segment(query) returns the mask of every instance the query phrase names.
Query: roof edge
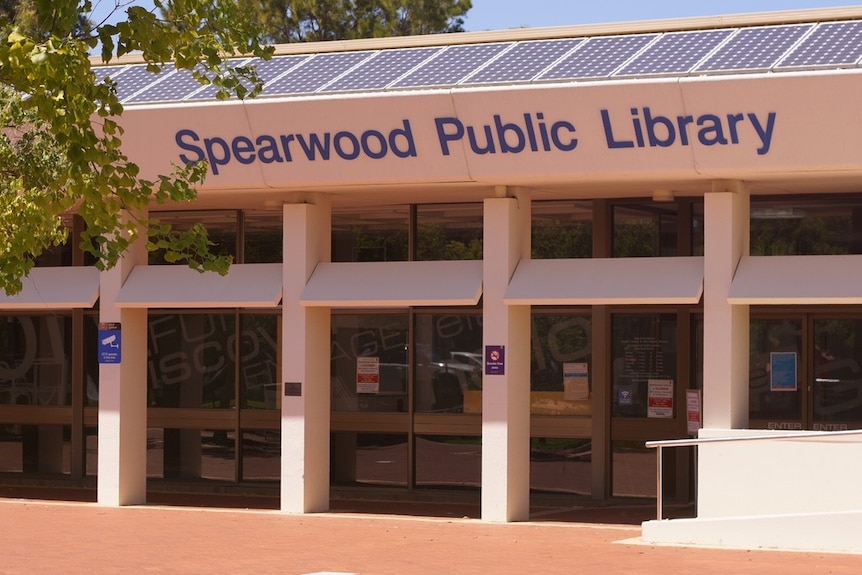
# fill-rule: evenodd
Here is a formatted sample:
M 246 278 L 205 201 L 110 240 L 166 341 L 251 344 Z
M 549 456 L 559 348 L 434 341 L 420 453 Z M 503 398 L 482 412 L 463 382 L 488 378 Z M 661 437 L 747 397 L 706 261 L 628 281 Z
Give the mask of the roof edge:
M 602 36 L 657 32 L 665 32 L 720 28 L 740 27 L 862 19 L 862 4 L 858 6 L 745 13 L 724 15 L 588 24 L 545 27 L 528 27 L 499 30 L 435 34 L 425 35 L 314 42 L 302 42 L 274 45 L 276 55 L 352 51 L 471 44 L 510 41 L 538 40 L 584 36 Z M 129 54 L 113 60 L 111 64 L 127 64 L 144 62 L 139 54 Z M 96 66 L 102 63 L 100 56 L 91 56 L 91 63 Z

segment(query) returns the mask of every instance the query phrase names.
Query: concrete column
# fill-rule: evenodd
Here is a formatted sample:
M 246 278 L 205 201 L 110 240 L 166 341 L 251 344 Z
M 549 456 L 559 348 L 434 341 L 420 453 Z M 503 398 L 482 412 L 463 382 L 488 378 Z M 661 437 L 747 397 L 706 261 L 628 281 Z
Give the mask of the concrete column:
M 326 197 L 314 195 L 307 198 L 308 203 L 284 204 L 283 211 L 284 271 L 282 309 L 283 315 L 282 374 L 285 390 L 282 405 L 281 511 L 292 513 L 322 512 L 329 509 L 330 475 L 330 308 L 304 307 L 299 301 L 305 285 L 319 262 L 330 262 L 331 246 L 331 208 Z
M 121 323 L 121 364 L 99 364 L 98 469 L 98 483 L 97 496 L 99 504 L 113 506 L 141 504 L 146 501 L 147 359 L 147 309 L 121 309 L 114 304 L 122 285 L 135 265 L 147 265 L 147 255 L 144 237 L 133 245 L 113 269 L 103 272 L 100 279 L 100 309 L 99 322 Z
M 703 399 L 704 429 L 734 429 L 747 427 L 748 421 L 748 400 L 749 308 L 744 305 L 730 305 L 727 300 L 733 278 L 741 257 L 748 254 L 749 246 L 750 212 L 748 191 L 742 182 L 714 182 L 712 192 L 705 194 L 704 301 L 704 382 Z
M 481 515 L 483 520 L 503 522 L 525 520 L 529 518 L 530 459 L 529 454 L 530 422 L 530 306 L 507 306 L 503 300 L 509 282 L 520 259 L 530 258 L 530 199 L 525 195 L 519 198 L 501 197 L 484 200 L 483 342 L 485 346 L 504 346 L 505 371 L 502 375 L 483 375 L 482 426 L 482 480 Z

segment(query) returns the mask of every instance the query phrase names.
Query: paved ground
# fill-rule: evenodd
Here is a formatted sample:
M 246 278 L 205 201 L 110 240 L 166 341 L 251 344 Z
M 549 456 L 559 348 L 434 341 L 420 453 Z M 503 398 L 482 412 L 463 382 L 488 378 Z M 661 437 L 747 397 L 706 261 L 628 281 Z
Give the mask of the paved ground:
M 341 513 L 295 516 L 272 511 L 154 506 L 107 508 L 90 503 L 64 503 L 17 499 L 0 499 L 0 574 L 81 574 L 92 575 L 122 573 L 190 574 L 268 574 L 354 573 L 364 575 L 577 574 L 733 574 L 794 575 L 862 573 L 862 556 L 770 551 L 739 551 L 651 546 L 630 542 L 641 534 L 638 526 L 616 524 L 541 522 L 490 525 L 473 519 L 416 517 Z

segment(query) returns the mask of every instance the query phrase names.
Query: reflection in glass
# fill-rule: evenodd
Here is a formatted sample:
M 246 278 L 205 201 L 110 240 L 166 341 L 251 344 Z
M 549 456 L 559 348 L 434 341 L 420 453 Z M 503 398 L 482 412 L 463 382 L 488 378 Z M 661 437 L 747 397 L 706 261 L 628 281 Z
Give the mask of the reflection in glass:
M 276 409 L 280 407 L 280 390 L 278 331 L 279 315 L 267 315 L 245 314 L 240 317 L 241 330 L 239 338 L 240 378 L 242 398 L 242 409 Z
M 422 261 L 457 260 L 481 260 L 483 245 L 483 204 L 433 204 L 417 206 L 417 225 L 418 245 L 416 259 Z
M 335 485 L 354 485 L 390 487 L 394 486 L 407 487 L 409 467 L 408 462 L 409 455 L 407 434 L 382 434 L 341 432 L 331 434 L 331 482 Z
M 657 493 L 656 462 L 656 449 L 647 449 L 642 441 L 613 441 L 612 446 L 612 495 L 620 497 L 655 498 Z M 665 477 L 671 477 L 672 474 L 665 473 Z M 669 482 L 662 487 L 670 487 Z
M 591 317 L 586 315 L 534 313 L 532 317 L 531 356 L 531 413 L 535 415 L 590 415 L 592 410 L 590 401 L 592 348 L 591 343 Z
M 533 259 L 587 258 L 592 257 L 593 214 L 591 201 L 546 201 L 532 203 L 532 235 L 531 242 Z
M 589 495 L 592 489 L 591 480 L 592 443 L 590 439 L 552 438 L 531 438 L 530 462 L 530 487 L 531 491 L 560 492 L 584 495 Z
M 750 255 L 833 255 L 862 253 L 862 200 L 857 196 L 809 199 L 793 198 L 783 199 L 755 198 L 751 199 Z
M 42 316 L 38 315 L 11 315 L 0 318 L 0 404 L 15 405 L 71 406 L 71 317 L 59 315 Z
M 818 430 L 841 430 L 862 428 L 862 337 L 856 338 L 857 334 L 862 335 L 862 319 L 821 319 L 814 322 L 814 376 L 813 399 L 813 429 Z
M 243 212 L 244 224 L 244 238 L 242 263 L 277 263 L 282 262 L 283 246 L 282 219 L 283 214 L 280 210 L 274 212 L 252 211 Z
M 654 388 L 651 399 L 650 380 L 670 380 L 671 410 L 677 409 L 673 396 L 675 387 L 677 362 L 677 318 L 675 314 L 615 314 L 612 318 L 612 413 L 614 417 L 628 417 L 639 418 L 668 416 L 666 402 L 659 401 L 667 394 Z
M 754 420 L 769 420 L 765 425 L 772 427 L 794 429 L 801 429 L 801 387 L 800 352 L 802 348 L 802 319 L 751 319 L 750 325 L 749 388 L 749 417 Z M 790 385 L 777 379 L 778 374 L 772 374 L 773 353 L 795 354 L 795 380 Z M 788 422 L 786 425 L 779 422 Z M 782 373 L 788 373 L 786 369 Z
M 237 261 L 237 220 L 239 212 L 235 210 L 215 210 L 211 211 L 155 212 L 151 213 L 151 218 L 157 220 L 162 224 L 170 224 L 173 232 L 181 233 L 188 231 L 197 224 L 203 224 L 207 231 L 208 240 L 212 243 L 210 249 L 213 254 L 232 256 Z M 149 263 L 153 265 L 167 264 L 164 257 L 164 250 L 149 251 Z M 177 262 L 181 265 L 185 262 Z
M 417 436 L 415 440 L 416 456 L 416 487 L 481 487 L 481 437 L 445 436 Z
M 235 316 L 231 314 L 208 313 L 204 314 L 180 314 L 150 315 L 148 323 L 148 404 L 155 407 L 210 408 L 226 409 L 234 407 L 235 393 L 234 389 L 236 352 L 234 345 L 236 339 Z
M 70 448 L 71 426 L 45 424 L 41 425 L 12 425 L 0 424 L 0 472 L 35 473 L 53 475 L 70 475 Z
M 236 457 L 233 431 L 189 429 L 151 429 L 147 429 L 147 476 L 151 478 L 161 478 L 175 480 L 200 480 L 235 481 Z
M 281 476 L 281 438 L 279 430 L 247 430 L 242 432 L 242 480 L 249 481 L 279 481 Z
M 347 210 L 333 210 L 331 222 L 332 226 L 332 262 L 401 261 L 409 260 L 409 224 L 410 214 L 408 206 L 388 206 L 384 208 L 376 207 L 354 208 Z
M 638 204 L 620 204 L 613 206 L 613 257 L 668 257 L 677 255 L 677 207 L 675 203 L 652 203 Z
M 481 315 L 452 314 L 421 314 L 416 316 L 415 325 L 416 350 L 414 355 L 415 371 L 415 411 L 422 412 L 481 413 L 482 365 L 482 326 Z
M 408 317 L 406 313 L 355 314 L 333 315 L 331 321 L 331 406 L 334 411 L 405 412 L 408 407 Z M 361 372 L 358 367 L 361 362 L 363 368 Z

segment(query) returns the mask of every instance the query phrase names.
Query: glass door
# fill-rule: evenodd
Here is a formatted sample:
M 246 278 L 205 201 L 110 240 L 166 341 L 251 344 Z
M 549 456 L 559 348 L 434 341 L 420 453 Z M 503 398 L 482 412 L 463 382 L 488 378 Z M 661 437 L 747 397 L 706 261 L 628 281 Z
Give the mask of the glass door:
M 751 427 L 773 429 L 841 430 L 862 428 L 862 321 L 862 317 L 808 313 L 801 313 L 794 316 L 789 314 L 779 317 L 756 317 L 752 319 L 750 333 L 750 351 L 749 410 Z

